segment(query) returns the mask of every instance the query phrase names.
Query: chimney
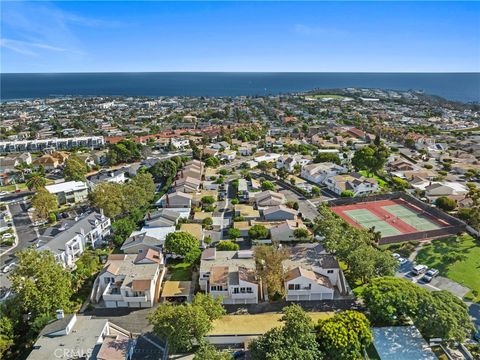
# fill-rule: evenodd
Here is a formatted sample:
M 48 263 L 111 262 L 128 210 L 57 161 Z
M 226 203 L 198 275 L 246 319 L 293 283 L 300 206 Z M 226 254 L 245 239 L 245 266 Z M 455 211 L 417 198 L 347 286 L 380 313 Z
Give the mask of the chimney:
M 104 215 L 104 211 L 101 207 L 100 209 L 100 213 L 102 221 L 103 220 L 105 216 Z
M 59 309 L 57 310 L 56 311 L 56 318 L 59 320 L 64 318 L 64 311 L 63 309 Z
M 84 236 L 85 236 L 85 232 L 83 226 L 80 230 L 81 235 Z

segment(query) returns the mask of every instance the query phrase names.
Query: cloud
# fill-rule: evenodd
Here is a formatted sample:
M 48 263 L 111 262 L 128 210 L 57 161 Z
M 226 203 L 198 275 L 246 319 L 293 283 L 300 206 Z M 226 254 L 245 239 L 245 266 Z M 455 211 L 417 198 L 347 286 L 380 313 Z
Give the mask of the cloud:
M 324 28 L 315 26 L 311 26 L 303 24 L 295 24 L 293 27 L 293 32 L 301 35 L 310 36 L 343 36 L 348 35 L 346 31 L 334 28 Z
M 64 48 L 53 46 L 46 44 L 31 42 L 10 39 L 2 38 L 0 41 L 0 46 L 11 50 L 21 54 L 33 57 L 37 57 L 39 54 L 36 50 L 45 50 L 55 52 L 69 52 L 79 54 L 81 54 L 81 52 L 75 50 L 71 50 Z

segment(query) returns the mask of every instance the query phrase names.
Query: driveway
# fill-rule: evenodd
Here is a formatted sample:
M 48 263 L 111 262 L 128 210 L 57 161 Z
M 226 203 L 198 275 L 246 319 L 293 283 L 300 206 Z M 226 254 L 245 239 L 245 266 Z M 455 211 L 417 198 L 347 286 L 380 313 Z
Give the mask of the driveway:
M 479 331 L 480 333 L 480 303 L 471 303 L 469 307 L 469 313 L 472 318 L 473 322 L 476 327 L 477 331 Z
M 152 308 L 135 309 L 133 308 L 96 308 L 90 311 L 85 311 L 83 315 L 90 315 L 96 318 L 108 319 L 113 323 L 129 331 L 136 333 L 145 333 L 153 330 L 153 326 L 150 325 L 147 318 L 148 315 L 155 310 L 156 305 Z

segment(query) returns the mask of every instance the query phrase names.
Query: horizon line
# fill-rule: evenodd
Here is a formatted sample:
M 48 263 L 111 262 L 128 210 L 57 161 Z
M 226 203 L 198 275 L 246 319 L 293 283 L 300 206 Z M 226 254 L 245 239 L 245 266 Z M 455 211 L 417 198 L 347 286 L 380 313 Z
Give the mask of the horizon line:
M 0 75 L 21 75 L 44 74 L 134 74 L 157 73 L 183 73 L 187 74 L 200 73 L 229 74 L 233 73 L 242 74 L 260 74 L 264 73 L 273 74 L 316 74 L 320 73 L 327 74 L 480 74 L 480 70 L 476 71 L 81 71 L 77 72 L 73 71 L 51 72 L 0 72 Z

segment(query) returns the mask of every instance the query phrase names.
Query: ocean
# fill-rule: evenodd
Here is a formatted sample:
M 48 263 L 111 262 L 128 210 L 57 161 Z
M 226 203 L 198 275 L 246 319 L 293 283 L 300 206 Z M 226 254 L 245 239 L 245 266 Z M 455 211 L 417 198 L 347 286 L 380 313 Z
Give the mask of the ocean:
M 351 87 L 402 90 L 422 90 L 426 93 L 440 96 L 450 100 L 466 102 L 480 102 L 480 73 L 234 73 L 210 73 L 194 72 L 190 73 L 158 72 L 153 73 L 62 73 L 0 74 L 1 101 L 62 96 L 230 96 L 248 96 L 300 92 L 316 89 L 330 89 Z

